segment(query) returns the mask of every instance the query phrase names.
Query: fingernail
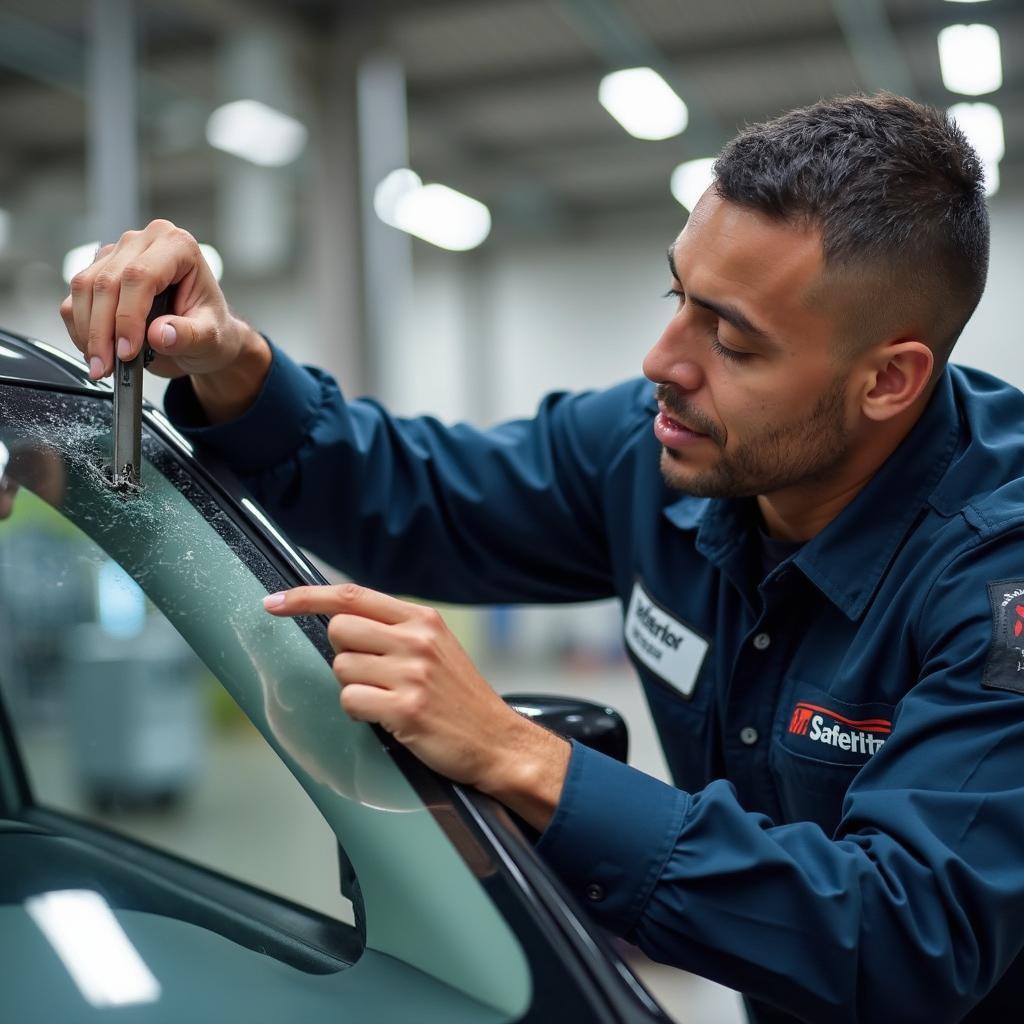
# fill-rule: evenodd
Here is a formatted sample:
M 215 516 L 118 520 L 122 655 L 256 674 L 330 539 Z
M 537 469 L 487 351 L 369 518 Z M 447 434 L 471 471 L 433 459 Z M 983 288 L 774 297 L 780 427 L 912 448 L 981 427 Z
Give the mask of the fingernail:
M 285 599 L 285 592 L 279 592 L 274 594 L 269 595 L 263 599 L 264 608 L 272 608 L 277 607 L 284 603 Z
M 165 348 L 173 347 L 176 343 L 177 338 L 175 329 L 171 324 L 165 324 L 162 328 L 161 339 Z
M 131 354 L 131 344 L 127 338 L 122 337 L 117 340 L 117 355 L 119 359 L 126 360 L 130 358 Z
M 92 356 L 89 361 L 89 374 L 92 379 L 97 379 L 101 377 L 103 373 L 103 362 L 98 356 Z

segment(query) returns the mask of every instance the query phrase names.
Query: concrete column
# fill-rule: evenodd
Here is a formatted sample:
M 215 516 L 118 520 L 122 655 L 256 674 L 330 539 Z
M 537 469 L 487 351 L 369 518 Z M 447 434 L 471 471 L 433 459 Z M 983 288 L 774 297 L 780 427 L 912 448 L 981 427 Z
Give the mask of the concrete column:
M 339 30 L 318 49 L 314 68 L 310 134 L 311 170 L 309 200 L 306 206 L 309 265 L 305 274 L 309 288 L 314 337 L 310 339 L 310 360 L 334 374 L 349 397 L 368 392 L 366 341 L 364 325 L 364 279 L 356 92 L 356 68 L 361 45 L 348 28 Z
M 401 392 L 391 384 L 401 372 L 401 336 L 412 299 L 412 241 L 409 235 L 381 223 L 373 208 L 373 193 L 380 180 L 391 171 L 409 166 L 407 109 L 404 71 L 397 57 L 380 52 L 367 55 L 359 64 L 357 76 L 357 96 L 361 215 L 363 241 L 365 321 L 368 344 L 368 383 L 372 392 L 388 402 Z
M 104 242 L 114 241 L 126 230 L 140 226 L 137 117 L 136 6 L 133 0 L 92 0 L 90 11 L 90 42 L 87 61 L 87 173 L 91 220 L 95 236 Z
M 263 167 L 226 154 L 219 157 L 219 186 L 217 200 L 217 242 L 231 274 L 251 278 L 271 277 L 288 269 L 295 242 L 294 192 L 295 188 L 295 167 Z M 256 100 L 294 116 L 297 101 L 289 40 L 280 29 L 270 25 L 251 24 L 227 36 L 219 58 L 222 102 L 246 99 Z

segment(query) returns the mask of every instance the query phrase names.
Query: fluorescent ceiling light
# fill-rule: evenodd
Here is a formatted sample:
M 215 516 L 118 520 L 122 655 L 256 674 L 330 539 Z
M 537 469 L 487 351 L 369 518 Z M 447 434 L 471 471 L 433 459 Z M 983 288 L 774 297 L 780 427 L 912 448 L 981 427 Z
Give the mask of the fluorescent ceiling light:
M 4 249 L 8 243 L 10 232 L 10 214 L 7 210 L 0 208 L 0 250 Z
M 212 245 L 205 243 L 199 243 L 199 248 L 206 262 L 217 281 L 221 280 L 223 272 L 223 260 L 218 250 Z
M 111 637 L 126 639 L 139 635 L 146 626 L 146 607 L 144 593 L 135 581 L 116 562 L 108 561 L 100 566 L 96 582 L 97 616 L 101 628 Z
M 222 105 L 210 115 L 206 127 L 206 137 L 210 145 L 261 166 L 283 166 L 295 160 L 303 150 L 307 137 L 307 130 L 301 122 L 258 101 L 252 100 L 239 100 Z
M 986 2 L 986 0 L 947 0 L 947 2 L 964 3 L 971 3 Z
M 62 277 L 68 285 L 76 274 L 90 266 L 100 245 L 97 240 L 74 247 L 65 254 L 62 265 Z
M 994 27 L 983 24 L 949 26 L 939 31 L 938 42 L 941 73 L 945 87 L 950 91 L 967 95 L 981 95 L 998 89 L 1002 84 L 1001 52 L 999 34 Z
M 445 249 L 463 251 L 478 247 L 488 236 L 491 226 L 490 212 L 483 203 L 441 184 L 424 184 L 412 170 L 403 168 L 389 173 L 377 186 L 374 193 L 374 210 L 383 222 Z
M 423 184 L 421 178 L 412 169 L 400 168 L 391 172 L 380 181 L 375 190 L 373 202 L 375 212 L 380 219 L 391 226 L 395 226 L 397 204 L 404 195 L 419 190 Z
M 670 184 L 671 191 L 676 200 L 688 210 L 692 210 L 702 195 L 714 180 L 713 169 L 715 157 L 690 160 L 678 165 L 672 173 Z
M 648 140 L 661 140 L 680 134 L 688 125 L 688 109 L 684 102 L 658 73 L 648 66 L 617 71 L 605 76 L 599 85 L 599 102 L 627 132 L 637 138 Z
M 1005 152 L 1003 121 L 999 108 L 990 103 L 982 102 L 973 103 L 963 102 L 950 106 L 948 112 L 967 137 L 969 141 L 984 162 L 998 162 L 1003 156 Z
M 46 893 L 26 899 L 26 910 L 58 955 L 85 999 L 93 1006 L 102 1007 L 154 1002 L 160 998 L 160 985 L 152 974 L 102 896 L 90 890 L 64 890 Z
M 985 188 L 985 196 L 993 196 L 998 190 L 1000 185 L 1000 178 L 999 165 L 997 161 L 983 159 L 983 165 Z

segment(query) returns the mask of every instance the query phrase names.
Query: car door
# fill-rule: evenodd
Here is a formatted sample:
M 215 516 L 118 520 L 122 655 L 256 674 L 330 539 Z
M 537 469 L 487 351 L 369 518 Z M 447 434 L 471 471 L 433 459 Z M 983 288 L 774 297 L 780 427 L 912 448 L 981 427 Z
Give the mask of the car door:
M 8 639 L 0 667 L 3 707 L 0 758 L 0 944 L 17 952 L 0 966 L 0 982 L 15 1019 L 94 1021 L 111 1005 L 127 1020 L 328 1020 L 462 1021 L 663 1019 L 651 1000 L 538 864 L 514 822 L 499 808 L 440 780 L 378 730 L 350 720 L 341 712 L 323 620 L 272 618 L 261 609 L 264 594 L 320 578 L 246 495 L 219 485 L 154 409 L 147 411 L 141 493 L 115 491 L 108 483 L 111 395 L 85 381 L 36 383 L 22 376 L 0 378 L 0 625 Z M 195 850 L 171 827 L 162 835 L 133 827 L 131 813 L 169 813 L 189 795 L 205 715 L 194 696 L 201 685 L 245 714 L 264 753 L 321 827 L 320 838 L 333 858 L 338 842 L 355 871 L 365 907 L 365 945 L 333 883 L 314 893 L 290 884 L 276 886 L 209 854 L 211 835 L 231 828 L 230 810 L 198 831 Z M 253 844 L 279 843 L 278 859 L 300 859 L 317 838 L 289 845 L 285 805 L 267 802 Z M 85 936 L 100 934 L 124 955 L 104 968 Z M 251 787 L 239 778 L 231 799 L 257 801 L 270 788 L 255 771 Z M 67 726 L 60 736 L 46 726 L 47 713 Z M 17 358 L 39 357 L 22 343 Z M 136 985 L 119 991 L 117 976 Z

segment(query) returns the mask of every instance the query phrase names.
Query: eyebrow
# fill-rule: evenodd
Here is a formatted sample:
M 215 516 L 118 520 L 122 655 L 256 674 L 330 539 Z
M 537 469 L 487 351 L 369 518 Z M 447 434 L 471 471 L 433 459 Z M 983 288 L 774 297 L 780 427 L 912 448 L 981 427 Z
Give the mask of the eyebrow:
M 687 292 L 686 297 L 691 302 L 714 313 L 741 332 L 761 341 L 771 347 L 778 347 L 771 335 L 751 322 L 745 314 L 732 304 L 712 301 L 704 299 Z M 674 260 L 674 249 L 670 247 L 667 252 L 668 265 L 674 279 L 680 283 Z

